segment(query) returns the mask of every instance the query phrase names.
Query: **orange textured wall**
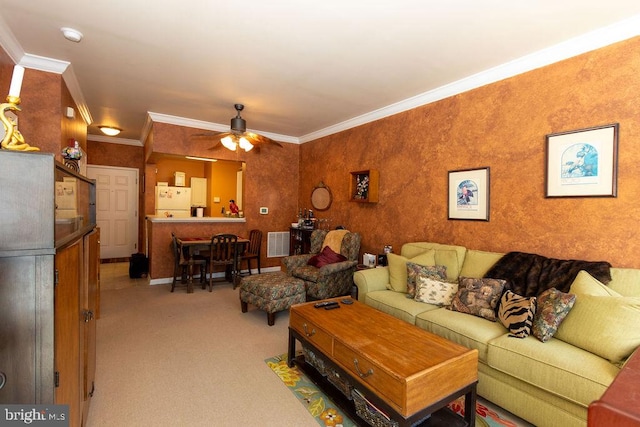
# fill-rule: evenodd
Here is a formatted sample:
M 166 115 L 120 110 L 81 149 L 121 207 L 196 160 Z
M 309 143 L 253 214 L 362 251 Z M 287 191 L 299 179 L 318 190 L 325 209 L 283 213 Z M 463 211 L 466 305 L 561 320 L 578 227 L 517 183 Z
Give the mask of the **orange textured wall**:
M 640 38 L 635 38 L 349 130 L 301 145 L 299 198 L 308 205 L 312 187 L 322 179 L 332 190 L 335 199 L 329 210 L 317 214 L 363 234 L 362 252 L 380 252 L 384 244 L 392 244 L 397 253 L 404 242 L 431 241 L 463 245 L 469 248 L 501 252 L 515 250 L 537 253 L 551 257 L 609 261 L 615 266 L 640 267 L 640 233 L 636 225 L 640 212 L 637 188 L 640 182 L 640 52 Z M 547 134 L 591 127 L 616 122 L 620 124 L 618 198 L 545 198 L 545 155 Z M 448 171 L 490 166 L 490 222 L 447 220 L 447 193 Z M 376 169 L 380 172 L 379 203 L 369 205 L 349 202 L 349 171 Z

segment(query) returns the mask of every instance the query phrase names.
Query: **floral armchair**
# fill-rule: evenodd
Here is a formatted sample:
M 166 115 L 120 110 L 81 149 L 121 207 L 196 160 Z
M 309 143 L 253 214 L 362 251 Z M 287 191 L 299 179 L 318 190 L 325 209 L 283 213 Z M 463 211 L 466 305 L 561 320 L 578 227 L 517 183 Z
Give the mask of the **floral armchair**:
M 308 300 L 324 299 L 349 294 L 353 285 L 353 275 L 356 269 L 361 241 L 360 233 L 346 232 L 342 238 L 340 253 L 347 260 L 321 266 L 320 268 L 308 264 L 310 259 L 321 252 L 325 246 L 325 239 L 329 231 L 323 230 L 313 230 L 310 239 L 310 254 L 288 256 L 282 259 L 282 263 L 286 269 L 287 273 L 304 281 Z

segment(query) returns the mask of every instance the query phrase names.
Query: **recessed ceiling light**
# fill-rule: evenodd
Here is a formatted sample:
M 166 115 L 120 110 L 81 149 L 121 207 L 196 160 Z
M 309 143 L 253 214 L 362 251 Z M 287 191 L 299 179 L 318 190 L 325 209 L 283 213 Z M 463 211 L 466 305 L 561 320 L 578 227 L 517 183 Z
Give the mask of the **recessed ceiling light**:
M 82 40 L 83 36 L 83 35 L 80 31 L 67 27 L 62 27 L 61 30 L 63 34 L 66 39 L 73 42 L 78 43 Z
M 110 136 L 114 136 L 118 135 L 121 131 L 121 129 L 115 127 L 107 126 L 99 126 L 99 129 L 106 135 Z

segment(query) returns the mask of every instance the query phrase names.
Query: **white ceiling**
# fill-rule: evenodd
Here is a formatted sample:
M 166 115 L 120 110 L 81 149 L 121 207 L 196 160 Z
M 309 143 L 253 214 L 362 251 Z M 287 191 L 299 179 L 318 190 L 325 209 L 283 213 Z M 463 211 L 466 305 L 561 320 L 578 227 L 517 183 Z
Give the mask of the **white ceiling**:
M 141 140 L 149 113 L 153 119 L 217 130 L 227 130 L 235 102 L 245 104 L 243 115 L 250 129 L 286 142 L 302 142 L 420 105 L 568 57 L 640 34 L 640 2 L 636 0 L 584 1 L 569 0 L 511 1 L 485 0 L 321 0 L 234 1 L 194 0 L 178 2 L 169 0 L 0 0 L 0 44 L 20 65 L 62 73 L 84 115 L 92 121 L 88 133 L 99 134 L 97 124 L 114 125 L 123 129 L 118 139 Z M 61 35 L 60 27 L 73 27 L 85 35 L 80 43 L 69 42 Z

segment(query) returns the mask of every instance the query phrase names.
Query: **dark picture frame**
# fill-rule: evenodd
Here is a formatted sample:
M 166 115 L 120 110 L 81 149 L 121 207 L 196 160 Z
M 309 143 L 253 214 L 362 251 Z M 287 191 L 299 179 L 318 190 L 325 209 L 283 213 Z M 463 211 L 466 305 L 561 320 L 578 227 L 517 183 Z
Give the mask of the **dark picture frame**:
M 617 197 L 618 142 L 619 134 L 619 123 L 563 132 L 546 135 L 546 171 L 545 198 L 570 197 Z
M 481 168 L 449 171 L 448 175 L 448 220 L 466 220 L 489 221 L 490 203 L 490 167 L 483 167 Z

